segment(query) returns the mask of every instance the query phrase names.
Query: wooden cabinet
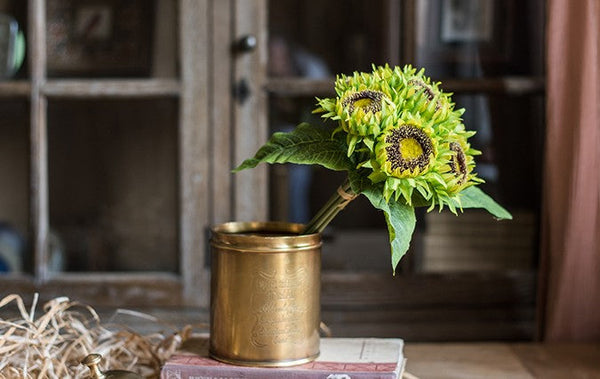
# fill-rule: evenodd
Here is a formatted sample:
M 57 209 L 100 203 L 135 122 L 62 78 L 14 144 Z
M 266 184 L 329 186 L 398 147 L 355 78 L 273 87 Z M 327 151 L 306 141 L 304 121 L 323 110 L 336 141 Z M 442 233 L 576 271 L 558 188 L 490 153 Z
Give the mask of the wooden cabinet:
M 499 140 L 496 164 L 508 178 L 496 181 L 503 187 L 490 187 L 507 197 L 497 199 L 514 211 L 526 210 L 526 233 L 530 243 L 513 252 L 503 229 L 490 230 L 495 237 L 468 249 L 467 266 L 455 259 L 450 266 L 442 260 L 462 254 L 460 244 L 429 254 L 421 249 L 457 237 L 443 217 L 428 221 L 440 235 L 419 230 L 397 276 L 390 275 L 387 234 L 383 217 L 358 199 L 346 208 L 324 240 L 322 318 L 338 336 L 400 336 L 408 340 L 532 339 L 535 333 L 537 230 L 541 144 L 543 133 L 543 0 L 529 0 L 523 13 L 515 0 L 505 0 L 492 11 L 509 12 L 513 20 L 499 15 L 489 38 L 508 38 L 498 51 L 488 47 L 490 74 L 462 76 L 458 64 L 477 51 L 475 42 L 438 41 L 440 25 L 427 27 L 443 19 L 442 1 L 432 0 L 313 0 L 165 0 L 133 2 L 152 7 L 150 73 L 127 73 L 116 77 L 102 72 L 67 74 L 50 69 L 54 63 L 48 60 L 48 5 L 58 0 L 29 0 L 24 7 L 28 47 L 27 68 L 20 77 L 0 83 L 0 216 L 17 226 L 28 240 L 22 273 L 0 275 L 1 293 L 40 294 L 45 298 L 65 295 L 100 306 L 208 307 L 210 258 L 207 253 L 207 227 L 220 222 L 287 218 L 287 173 L 279 167 L 262 166 L 233 175 L 230 169 L 255 152 L 273 130 L 299 122 L 300 107 L 314 107 L 314 96 L 331 96 L 334 73 L 370 69 L 371 63 L 398 65 L 406 63 L 429 67 L 427 72 L 458 97 L 482 96 L 490 101 L 491 123 Z M 320 56 L 329 65 L 329 74 L 318 78 L 294 74 L 274 75 L 269 48 L 279 36 Z M 313 173 L 311 206 L 319 207 L 343 178 L 316 168 Z M 237 49 L 237 41 L 251 34 L 258 42 L 253 50 Z M 464 230 L 481 223 L 478 214 L 453 224 Z M 54 250 L 62 245 L 65 265 L 55 267 Z M 71 1 L 77 4 L 116 4 L 115 0 Z M 295 105 L 296 111 L 276 114 L 278 105 Z M 493 240 L 507 243 L 494 249 L 485 249 Z M 520 28 L 519 35 L 510 34 L 509 21 Z M 467 0 L 450 3 L 465 7 L 478 2 Z M 490 260 L 480 259 L 480 253 L 499 253 Z
M 247 209 L 232 191 L 232 139 L 238 138 L 237 151 L 246 155 L 259 144 L 254 130 L 240 127 L 235 134 L 235 121 L 256 119 L 258 95 L 243 104 L 232 101 L 231 82 L 243 78 L 256 82 L 255 74 L 265 62 L 261 47 L 249 54 L 242 54 L 234 65 L 232 46 L 235 35 L 252 34 L 262 18 L 245 17 L 261 7 L 232 1 L 186 0 L 131 1 L 126 4 L 113 1 L 30 0 L 25 3 L 6 2 L 21 12 L 28 46 L 27 65 L 16 79 L 0 82 L 0 106 L 3 116 L 0 122 L 3 185 L 0 191 L 0 217 L 25 237 L 21 271 L 0 275 L 1 292 L 29 296 L 38 291 L 43 299 L 65 295 L 97 305 L 160 306 L 208 305 L 207 226 L 235 218 L 253 218 L 257 208 Z M 237 179 L 236 191 L 248 201 L 254 196 L 264 197 L 252 205 L 265 204 L 265 192 L 245 190 L 261 180 L 260 171 Z M 138 42 L 148 44 L 147 61 L 134 61 Z M 119 12 L 127 13 L 129 25 Z M 90 30 L 80 31 L 88 22 Z M 67 51 L 73 58 L 62 56 Z
M 544 1 L 528 0 L 525 5 L 513 0 L 491 1 L 464 0 L 456 1 L 423 0 L 341 1 L 332 0 L 306 1 L 280 0 L 269 2 L 269 32 L 276 49 L 273 58 L 281 58 L 286 49 L 293 64 L 282 70 L 284 59 L 275 61 L 265 87 L 269 93 L 271 130 L 288 128 L 315 106 L 314 97 L 334 96 L 332 77 L 338 73 L 350 74 L 354 71 L 370 71 L 371 64 L 412 65 L 425 68 L 427 75 L 442 82 L 442 89 L 452 93 L 458 107 L 465 107 L 465 126 L 479 133 L 469 141 L 484 152 L 478 159 L 476 171 L 488 181 L 483 187 L 516 216 L 512 222 L 498 223 L 485 213 L 467 212 L 460 216 L 417 211 L 417 227 L 409 252 L 402 260 L 396 275 L 392 276 L 389 261 L 389 243 L 383 216 L 360 197 L 347 206 L 326 231 L 323 249 L 323 319 L 337 336 L 400 336 L 409 340 L 532 339 L 536 333 L 535 303 L 538 248 L 537 233 L 539 215 L 544 108 L 543 49 Z M 310 182 L 304 195 L 292 194 L 294 172 L 275 167 L 272 171 L 271 217 L 282 219 L 297 215 L 289 205 L 308 199 L 308 206 L 314 213 L 342 181 L 344 177 L 318 167 L 304 175 Z M 310 57 L 312 66 L 302 66 Z M 323 76 L 324 66 L 329 70 L 329 76 Z

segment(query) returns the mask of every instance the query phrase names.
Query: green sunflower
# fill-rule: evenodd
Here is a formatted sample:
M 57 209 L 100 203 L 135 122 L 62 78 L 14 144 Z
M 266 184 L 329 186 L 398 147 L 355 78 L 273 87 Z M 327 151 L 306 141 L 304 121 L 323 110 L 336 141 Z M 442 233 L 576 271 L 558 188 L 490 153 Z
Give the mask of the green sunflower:
M 351 92 L 343 98 L 342 103 L 343 108 L 350 114 L 354 114 L 354 111 L 361 110 L 365 113 L 370 113 L 375 114 L 382 110 L 382 103 L 386 95 L 380 91 L 370 90 L 363 90 L 356 92 Z
M 483 182 L 483 180 L 477 177 L 473 170 L 475 166 L 474 156 L 480 154 L 479 150 L 472 149 L 467 141 L 466 134 L 464 135 L 458 135 L 452 136 L 449 140 L 442 143 L 440 149 L 441 153 L 436 164 L 436 169 L 440 172 L 446 183 L 446 189 L 449 196 L 453 196 L 469 186 Z
M 359 143 L 364 142 L 370 147 L 373 143 L 374 138 L 381 133 L 382 120 L 395 112 L 396 106 L 390 98 L 391 90 L 387 82 L 378 79 L 369 73 L 355 73 L 351 76 L 341 75 L 337 77 L 335 85 L 337 97 L 331 98 L 317 99 L 318 107 L 313 113 L 323 113 L 322 117 L 339 122 L 339 129 L 347 133 L 348 157 L 352 154 Z
M 369 177 L 373 183 L 382 183 L 385 200 L 403 198 L 407 204 L 412 205 L 414 189 L 420 196 L 419 205 L 424 201 L 432 207 L 447 205 L 455 213 L 454 205 L 458 203 L 456 193 L 469 186 L 482 181 L 472 173 L 474 166 L 473 155 L 477 154 L 466 141 L 474 132 L 466 131 L 462 119 L 463 109 L 456 109 L 450 94 L 442 91 L 438 83 L 425 76 L 423 68 L 419 72 L 409 65 L 391 68 L 387 65 L 373 68 L 371 73 L 357 72 L 350 76 L 339 75 L 335 81 L 336 98 L 318 99 L 319 108 L 314 111 L 338 123 L 337 131 L 345 131 L 348 148 L 347 155 L 352 156 L 360 145 L 369 156 L 359 166 L 373 169 Z
M 440 82 L 432 82 L 430 78 L 425 76 L 424 68 L 417 72 L 411 65 L 407 65 L 402 68 L 396 67 L 393 69 L 387 66 L 374 67 L 373 72 L 374 77 L 386 82 L 392 89 L 392 93 L 391 97 L 395 104 L 401 104 L 401 108 L 415 114 L 419 113 L 422 117 L 438 121 L 443 121 L 451 115 L 454 109 L 454 105 L 450 99 L 451 94 L 445 93 L 439 88 Z
M 383 171 L 389 175 L 400 178 L 411 177 L 415 177 L 421 174 L 431 166 L 432 158 L 435 153 L 434 145 L 430 135 L 414 123 L 404 123 L 395 128 L 389 129 L 382 134 L 380 140 L 382 142 L 377 145 L 376 150 L 377 157 L 383 157 L 381 166 Z
M 393 269 L 407 251 L 416 220 L 413 207 L 429 206 L 428 212 L 438 206 L 441 211 L 445 206 L 456 215 L 462 207 L 482 207 L 500 219 L 511 219 L 510 213 L 479 189 L 469 187 L 484 182 L 473 173 L 475 162 L 473 156 L 480 153 L 466 142 L 475 133 L 466 130 L 462 120 L 463 109 L 456 109 L 450 94 L 442 91 L 438 84 L 410 65 L 402 67 L 372 66 L 372 72 L 356 72 L 349 76 L 339 74 L 335 81 L 336 98 L 317 99 L 318 105 L 314 112 L 335 123 L 334 127 L 303 123 L 289 133 L 275 133 L 267 143 L 258 150 L 254 157 L 244 161 L 236 170 L 254 167 L 262 162 L 271 163 L 317 164 L 332 170 L 347 171 L 348 177 L 305 227 L 303 234 L 320 233 L 343 208 L 359 194 L 364 194 L 374 207 L 384 212 L 389 232 Z
M 436 161 L 438 141 L 431 122 L 423 122 L 418 115 L 413 115 L 404 111 L 398 120 L 387 119 L 393 123 L 388 124 L 377 140 L 374 150 L 374 156 L 365 167 L 370 167 L 373 171 L 369 177 L 373 183 L 384 182 L 384 196 L 388 201 L 393 196 L 397 200 L 402 196 L 407 204 L 412 204 L 412 195 L 415 188 L 426 200 L 432 196 L 428 180 L 437 180 L 430 177 L 430 171 Z

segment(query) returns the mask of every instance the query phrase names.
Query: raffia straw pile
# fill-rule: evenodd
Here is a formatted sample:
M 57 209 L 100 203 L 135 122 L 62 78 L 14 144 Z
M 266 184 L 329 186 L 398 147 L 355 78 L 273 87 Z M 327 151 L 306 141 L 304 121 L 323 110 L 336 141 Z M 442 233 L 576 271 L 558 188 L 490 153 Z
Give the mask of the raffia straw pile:
M 88 368 L 80 364 L 81 360 L 90 353 L 100 353 L 103 357 L 102 369 L 122 369 L 136 372 L 147 378 L 158 378 L 161 366 L 191 333 L 191 327 L 187 327 L 179 332 L 166 336 L 160 333 L 142 335 L 123 327 L 113 330 L 101 325 L 99 316 L 92 307 L 72 301 L 65 297 L 56 298 L 43 305 L 43 313 L 36 320 L 37 295 L 28 311 L 21 297 L 14 294 L 4 297 L 0 302 L 0 313 L 10 306 L 16 306 L 21 318 L 6 320 L 0 317 L 0 378 L 84 378 L 89 376 Z

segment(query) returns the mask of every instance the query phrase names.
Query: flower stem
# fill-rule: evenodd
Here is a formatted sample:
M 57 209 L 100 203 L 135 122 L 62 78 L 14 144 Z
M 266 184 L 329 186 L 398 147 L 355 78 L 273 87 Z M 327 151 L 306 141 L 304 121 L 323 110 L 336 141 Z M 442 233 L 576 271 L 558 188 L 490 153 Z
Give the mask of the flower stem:
M 352 190 L 348 179 L 346 179 L 334 194 L 329 199 L 326 203 L 308 223 L 305 228 L 303 234 L 321 233 L 327 226 L 344 207 L 358 195 Z

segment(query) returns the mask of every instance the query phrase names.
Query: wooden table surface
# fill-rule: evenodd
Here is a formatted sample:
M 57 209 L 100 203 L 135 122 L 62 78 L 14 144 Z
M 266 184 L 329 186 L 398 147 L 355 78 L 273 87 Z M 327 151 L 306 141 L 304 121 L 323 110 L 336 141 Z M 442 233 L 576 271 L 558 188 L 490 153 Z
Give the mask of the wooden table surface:
M 520 379 L 543 378 L 596 378 L 600 379 L 600 343 L 590 344 L 557 344 L 521 343 L 406 343 L 404 353 L 407 360 L 405 379 L 437 379 L 458 378 L 462 379 L 481 378 L 516 378 Z

